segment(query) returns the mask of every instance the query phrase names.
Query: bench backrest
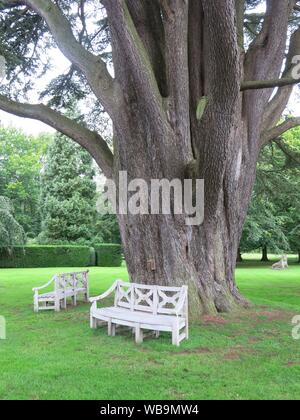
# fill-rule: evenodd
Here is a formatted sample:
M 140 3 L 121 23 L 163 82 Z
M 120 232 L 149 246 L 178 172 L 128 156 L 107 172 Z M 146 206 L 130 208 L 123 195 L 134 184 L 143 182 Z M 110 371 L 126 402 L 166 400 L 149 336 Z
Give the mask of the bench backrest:
M 126 283 L 120 281 L 117 287 L 115 297 L 115 306 L 125 308 L 134 311 L 148 312 L 156 315 L 157 314 L 174 315 L 174 310 L 181 299 L 187 300 L 187 290 L 186 286 L 178 287 L 169 287 L 144 285 L 133 283 Z M 186 305 L 183 305 L 179 315 L 185 315 L 186 309 Z
M 62 290 L 70 288 L 74 289 L 78 288 L 82 288 L 87 289 L 88 287 L 88 275 L 89 271 L 85 271 L 83 272 L 63 273 L 55 275 L 55 290 Z

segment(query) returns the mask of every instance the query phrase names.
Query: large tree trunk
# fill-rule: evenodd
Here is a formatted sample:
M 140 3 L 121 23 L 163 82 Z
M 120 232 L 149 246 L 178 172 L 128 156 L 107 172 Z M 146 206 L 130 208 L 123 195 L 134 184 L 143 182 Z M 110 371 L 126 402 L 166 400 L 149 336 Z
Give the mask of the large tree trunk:
M 226 312 L 249 304 L 241 295 L 235 283 L 236 258 L 242 230 L 255 179 L 259 135 L 258 122 L 262 110 L 253 110 L 252 102 L 256 96 L 251 92 L 245 101 L 240 91 L 241 67 L 235 31 L 233 9 L 228 7 L 225 24 L 223 11 L 209 2 L 203 3 L 203 11 L 197 2 L 191 2 L 189 11 L 187 2 L 172 0 L 172 6 L 176 12 L 176 19 L 166 16 L 164 21 L 165 55 L 166 63 L 165 72 L 160 78 L 160 94 L 169 96 L 160 102 L 155 88 L 150 97 L 141 95 L 148 83 L 154 83 L 143 63 L 141 73 L 132 74 L 132 69 L 128 64 L 129 59 L 136 59 L 135 51 L 130 51 L 128 57 L 122 51 L 122 39 L 127 41 L 127 48 L 131 41 L 130 35 L 116 19 L 121 12 L 112 1 L 105 1 L 112 30 L 112 38 L 121 42 L 113 44 L 116 76 L 126 95 L 120 118 L 115 123 L 115 177 L 116 181 L 120 171 L 127 171 L 128 182 L 140 177 L 149 184 L 151 179 L 182 179 L 190 177 L 189 169 L 192 165 L 195 169 L 193 176 L 205 180 L 205 208 L 204 223 L 200 226 L 189 227 L 185 224 L 184 216 L 120 215 L 119 219 L 126 260 L 131 280 L 136 282 L 171 286 L 185 284 L 189 286 L 190 311 L 192 318 L 199 318 L 202 313 Z M 201 120 L 196 118 L 197 103 L 206 92 L 210 92 L 207 106 Z M 154 27 L 143 26 L 137 18 L 139 33 L 147 46 Z M 202 68 L 199 48 L 202 36 L 210 46 Z M 200 32 L 198 26 L 203 13 L 211 23 Z M 245 111 L 248 107 L 258 115 L 258 119 L 252 122 Z M 134 20 L 138 2 L 128 2 Z M 215 31 L 218 19 L 225 26 L 223 31 Z M 199 37 L 197 41 L 191 37 L 188 44 L 189 30 L 191 35 Z M 160 65 L 162 73 L 165 66 Z M 249 148 L 250 141 L 254 145 Z
M 215 314 L 219 312 L 228 312 L 242 306 L 247 306 L 248 302 L 242 297 L 235 283 L 236 258 L 243 225 L 255 177 L 255 161 L 248 163 L 247 177 L 243 177 L 240 171 L 240 163 L 236 156 L 236 149 L 232 148 L 232 155 L 226 168 L 223 183 L 219 186 L 217 203 L 212 203 L 215 207 L 213 212 L 209 204 L 206 200 L 204 223 L 200 226 L 186 226 L 185 215 L 119 215 L 119 221 L 127 265 L 131 280 L 140 283 L 167 285 L 171 286 L 187 284 L 189 287 L 190 311 L 192 319 L 197 319 L 203 313 Z M 129 184 L 132 179 L 141 178 L 150 184 L 150 179 L 184 179 L 188 162 L 193 161 L 193 152 L 189 143 L 173 141 L 177 131 L 169 131 L 152 124 L 144 113 L 136 111 L 129 113 L 130 117 L 118 134 L 116 142 L 120 146 L 126 142 L 126 153 L 118 153 L 115 170 L 115 175 L 117 182 L 119 171 L 127 170 Z M 216 187 L 209 179 L 205 182 L 206 194 Z M 229 142 L 241 141 L 235 137 L 236 129 L 229 134 Z M 162 147 L 168 149 L 166 160 Z M 176 148 L 176 142 L 181 146 Z

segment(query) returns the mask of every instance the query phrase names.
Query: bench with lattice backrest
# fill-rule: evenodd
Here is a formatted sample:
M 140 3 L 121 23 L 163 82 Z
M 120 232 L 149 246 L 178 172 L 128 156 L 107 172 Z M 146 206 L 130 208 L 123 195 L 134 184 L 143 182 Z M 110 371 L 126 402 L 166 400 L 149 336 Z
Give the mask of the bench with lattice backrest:
M 75 307 L 77 304 L 77 300 L 79 295 L 83 296 L 85 302 L 89 302 L 89 271 L 85 271 L 83 272 L 64 273 L 55 275 L 49 282 L 42 286 L 33 289 L 34 293 L 34 311 L 38 312 L 41 310 L 54 310 L 58 312 L 61 308 L 65 309 L 67 306 L 67 299 L 72 298 L 72 303 Z M 54 287 L 48 292 L 40 293 L 40 291 L 51 287 L 53 285 Z
M 108 291 L 97 297 L 89 299 L 92 304 L 90 315 L 90 320 L 91 328 L 95 329 L 102 324 L 108 324 L 108 334 L 114 336 L 116 332 L 116 326 L 126 326 L 132 328 L 135 332 L 136 342 L 140 344 L 143 340 L 143 330 L 153 330 L 158 338 L 160 331 L 172 332 L 172 343 L 178 346 L 182 340 L 188 339 L 188 286 L 176 287 L 170 287 L 143 285 L 134 283 L 126 283 L 121 280 L 117 280 Z M 111 295 L 115 291 L 114 306 L 102 308 L 98 308 L 97 302 Z

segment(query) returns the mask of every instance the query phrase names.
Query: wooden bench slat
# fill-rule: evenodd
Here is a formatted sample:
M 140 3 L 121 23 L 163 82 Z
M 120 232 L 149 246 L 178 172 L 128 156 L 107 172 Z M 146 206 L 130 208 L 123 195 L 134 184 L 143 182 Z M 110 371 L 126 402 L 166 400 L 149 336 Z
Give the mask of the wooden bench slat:
M 160 324 L 169 325 L 173 325 L 176 320 L 175 316 L 161 315 L 155 315 L 147 313 L 137 312 L 132 312 L 129 310 L 123 310 L 118 308 L 112 307 L 107 307 L 109 308 L 98 309 L 92 313 L 96 316 L 103 316 L 109 318 L 122 319 L 133 322 L 144 323 L 155 325 Z M 180 322 L 184 324 L 184 319 Z

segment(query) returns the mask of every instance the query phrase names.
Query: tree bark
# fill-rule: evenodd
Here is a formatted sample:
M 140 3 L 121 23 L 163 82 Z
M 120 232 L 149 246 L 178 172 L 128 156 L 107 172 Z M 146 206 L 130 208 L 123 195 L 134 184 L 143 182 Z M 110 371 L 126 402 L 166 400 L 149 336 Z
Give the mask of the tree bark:
M 191 319 L 198 319 L 202 313 L 215 314 L 219 312 L 227 312 L 250 305 L 241 295 L 235 283 L 236 258 L 243 225 L 255 177 L 255 161 L 248 163 L 249 169 L 243 177 L 240 169 L 240 162 L 234 149 L 230 161 L 225 170 L 223 184 L 220 188 L 214 216 L 210 207 L 206 206 L 203 226 L 187 226 L 183 215 L 119 215 L 119 222 L 127 266 L 131 280 L 135 282 L 171 286 L 185 284 L 189 286 L 190 312 Z M 122 124 L 122 130 L 116 132 L 115 142 L 120 151 L 115 160 L 115 179 L 118 186 L 118 171 L 127 171 L 129 184 L 132 179 L 141 178 L 150 185 L 150 179 L 184 179 L 187 164 L 194 158 L 191 144 L 175 140 L 181 134 L 167 126 L 159 127 L 151 122 L 145 114 L 136 107 L 134 112 L 128 110 L 129 119 Z M 229 135 L 229 142 L 240 141 L 240 130 L 234 130 Z M 206 186 L 207 190 L 214 187 L 208 181 Z M 126 143 L 126 153 L 121 152 Z M 166 155 L 163 150 L 168 150 Z
M 266 245 L 265 244 L 262 248 L 262 257 L 261 261 L 264 262 L 269 262 L 268 253 L 268 249 Z
M 200 315 L 204 313 L 215 314 L 219 312 L 227 312 L 249 304 L 242 297 L 234 281 L 235 258 L 229 245 L 229 239 L 226 235 L 226 227 L 218 227 L 207 226 L 197 229 L 187 228 L 181 220 L 171 216 L 121 216 L 120 221 L 122 239 L 125 244 L 125 255 L 130 277 L 134 281 L 140 283 L 166 285 L 164 286 L 189 285 L 190 314 L 193 319 L 198 319 Z M 225 220 L 220 219 L 219 224 L 226 224 Z

